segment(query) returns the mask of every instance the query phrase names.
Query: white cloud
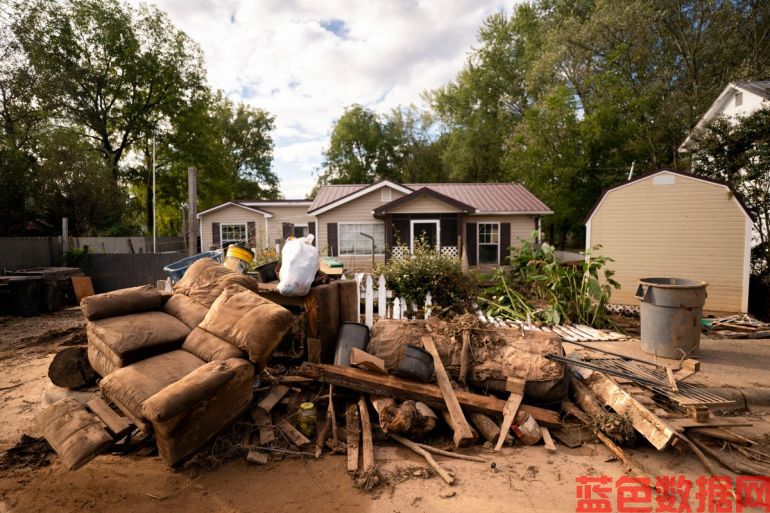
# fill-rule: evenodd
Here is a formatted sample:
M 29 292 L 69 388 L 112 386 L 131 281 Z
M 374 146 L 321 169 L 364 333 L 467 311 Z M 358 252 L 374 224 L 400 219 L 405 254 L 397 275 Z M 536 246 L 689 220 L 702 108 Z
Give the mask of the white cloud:
M 156 5 L 168 13 L 174 23 L 199 43 L 204 51 L 210 85 L 225 91 L 228 96 L 268 110 L 276 116 L 274 168 L 281 180 L 281 187 L 285 197 L 304 197 L 314 184 L 313 172 L 319 167 L 332 124 L 348 104 L 359 103 L 382 113 L 400 104 L 420 103 L 420 92 L 445 84 L 458 72 L 484 18 L 491 13 L 509 6 L 510 2 L 495 0 L 381 0 L 377 1 L 335 0 L 321 2 L 310 0 L 155 0 Z

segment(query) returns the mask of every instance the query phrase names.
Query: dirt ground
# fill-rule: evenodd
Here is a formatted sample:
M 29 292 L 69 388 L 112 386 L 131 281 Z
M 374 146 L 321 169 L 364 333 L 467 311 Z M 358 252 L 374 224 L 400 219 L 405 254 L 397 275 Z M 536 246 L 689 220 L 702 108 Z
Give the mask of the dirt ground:
M 76 472 L 67 471 L 53 454 L 47 467 L 0 470 L 0 513 L 49 511 L 64 512 L 110 511 L 116 513 L 143 511 L 170 513 L 188 511 L 235 512 L 346 511 L 404 512 L 408 511 L 483 512 L 522 512 L 577 511 L 577 478 L 583 476 L 621 478 L 624 474 L 622 465 L 601 445 L 589 444 L 573 450 L 558 444 L 556 453 L 547 452 L 543 446 L 505 448 L 498 454 L 480 445 L 463 451 L 484 457 L 485 464 L 435 457 L 457 480 L 456 486 L 448 487 L 439 477 L 430 475 L 422 458 L 399 446 L 376 444 L 376 461 L 389 483 L 367 494 L 356 489 L 346 469 L 346 457 L 325 455 L 321 460 L 289 458 L 262 466 L 250 465 L 241 460 L 231 461 L 214 470 L 170 470 L 157 456 L 103 455 Z M 83 325 L 79 311 L 67 311 L 31 319 L 0 319 L 0 452 L 14 445 L 22 433 L 34 435 L 30 421 L 45 402 L 56 398 L 45 373 L 55 350 L 76 340 Z M 693 481 L 705 473 L 695 456 L 672 449 L 660 453 L 647 445 L 628 452 L 651 476 L 682 475 Z M 742 431 L 768 443 L 765 411 L 760 410 L 746 416 L 755 425 Z M 693 511 L 699 511 L 694 488 L 690 499 Z M 614 490 L 609 496 L 615 510 L 617 505 Z

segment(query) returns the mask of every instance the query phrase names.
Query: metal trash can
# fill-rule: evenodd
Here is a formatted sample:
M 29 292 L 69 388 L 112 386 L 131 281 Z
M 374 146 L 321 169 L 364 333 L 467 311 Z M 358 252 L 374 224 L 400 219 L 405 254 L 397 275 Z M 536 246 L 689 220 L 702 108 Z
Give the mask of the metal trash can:
M 641 350 L 664 358 L 679 359 L 694 352 L 699 346 L 701 327 L 702 309 L 707 295 L 706 288 L 708 284 L 703 281 L 678 278 L 641 278 L 635 297 L 640 300 L 641 340 Z

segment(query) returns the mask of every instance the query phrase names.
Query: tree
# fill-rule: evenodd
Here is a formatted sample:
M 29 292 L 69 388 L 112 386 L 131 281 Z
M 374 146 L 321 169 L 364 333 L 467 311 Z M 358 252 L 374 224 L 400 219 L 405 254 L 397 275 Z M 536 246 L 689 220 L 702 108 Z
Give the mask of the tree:
M 727 183 L 741 196 L 754 221 L 754 230 L 759 239 L 759 244 L 752 249 L 752 268 L 755 275 L 770 275 L 770 107 L 765 107 L 749 116 L 735 120 L 722 117 L 715 120 L 693 137 L 693 145 L 690 154 L 694 173 Z

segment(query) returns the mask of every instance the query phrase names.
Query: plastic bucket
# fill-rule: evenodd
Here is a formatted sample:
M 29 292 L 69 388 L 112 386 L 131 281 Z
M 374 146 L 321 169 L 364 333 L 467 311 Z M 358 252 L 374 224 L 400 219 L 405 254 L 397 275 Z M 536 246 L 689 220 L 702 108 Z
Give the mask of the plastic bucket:
M 434 370 L 433 357 L 426 350 L 414 345 L 408 344 L 403 347 L 403 354 L 398 363 L 398 367 L 392 371 L 393 375 L 407 379 L 423 382 L 429 382 Z
M 164 271 L 168 273 L 171 279 L 174 283 L 180 280 L 183 276 L 188 268 L 197 260 L 205 258 L 209 258 L 218 262 L 221 262 L 222 256 L 222 250 L 216 250 L 201 253 L 191 256 L 170 264 L 164 267 Z
M 344 322 L 339 329 L 338 333 L 336 350 L 334 360 L 334 364 L 346 367 L 350 366 L 350 353 L 353 348 L 357 348 L 365 351 L 369 341 L 369 328 L 364 324 L 353 322 Z
M 635 295 L 641 302 L 640 309 L 641 331 L 641 350 L 665 358 L 679 359 L 696 351 L 699 346 L 701 330 L 702 309 L 707 295 L 706 288 L 708 284 L 702 281 L 679 278 L 642 278 Z
M 254 258 L 254 253 L 247 248 L 237 245 L 228 246 L 224 262 L 225 267 L 242 274 L 245 273 Z
M 259 279 L 261 283 L 267 283 L 272 282 L 278 280 L 277 271 L 276 273 L 278 261 L 273 261 L 259 266 L 255 268 L 257 274 Z

